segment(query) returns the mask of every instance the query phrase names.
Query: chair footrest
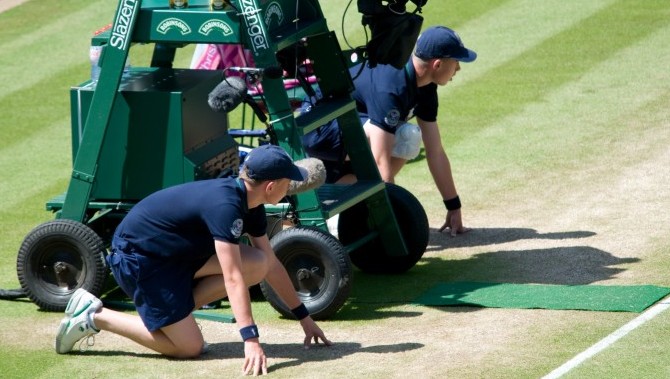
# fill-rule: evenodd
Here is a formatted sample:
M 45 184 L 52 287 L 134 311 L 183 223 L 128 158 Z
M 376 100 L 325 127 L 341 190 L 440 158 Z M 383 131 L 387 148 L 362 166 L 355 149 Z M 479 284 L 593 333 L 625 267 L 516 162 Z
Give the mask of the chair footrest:
M 384 190 L 385 186 L 384 182 L 360 181 L 350 185 L 326 184 L 320 187 L 317 192 L 324 214 L 326 219 L 338 214 L 364 200 L 376 193 Z
M 92 201 L 89 201 L 87 208 L 96 210 L 109 209 L 129 210 L 136 204 L 131 202 L 123 201 L 107 201 L 96 200 Z M 47 201 L 46 206 L 46 210 L 55 212 L 61 210 L 64 205 L 66 197 L 66 193 L 63 193 Z
M 347 98 L 322 102 L 315 106 L 311 111 L 296 117 L 296 124 L 299 129 L 301 129 L 303 134 L 306 134 L 313 130 L 346 113 L 356 109 L 355 106 L 355 102 L 351 99 Z

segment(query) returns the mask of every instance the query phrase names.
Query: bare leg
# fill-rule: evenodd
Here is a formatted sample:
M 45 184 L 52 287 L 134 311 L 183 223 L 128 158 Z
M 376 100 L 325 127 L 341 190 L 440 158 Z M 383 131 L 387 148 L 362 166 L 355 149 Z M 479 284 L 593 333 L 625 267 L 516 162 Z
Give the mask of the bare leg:
M 203 337 L 192 315 L 188 316 L 182 320 L 153 332 L 148 331 L 139 316 L 131 315 L 105 308 L 95 315 L 95 324 L 99 329 L 112 332 L 130 339 L 141 345 L 170 357 L 181 358 L 194 358 L 200 355 L 204 342 Z
M 391 157 L 391 168 L 393 177 L 397 176 L 397 175 L 404 166 L 407 161 L 407 160 L 401 158 L 395 157 Z
M 196 273 L 194 278 L 202 278 L 195 287 L 194 292 L 195 307 L 197 309 L 208 303 L 215 301 L 227 296 L 221 267 L 215 254 Z M 257 248 L 247 245 L 240 245 L 242 264 L 242 272 L 245 282 L 248 287 L 260 283 L 267 274 L 268 270 L 268 262 L 263 252 Z
M 94 317 L 95 326 L 102 330 L 109 331 L 127 338 L 143 346 L 167 356 L 178 358 L 195 358 L 201 354 L 204 342 L 202 334 L 192 314 L 177 322 L 152 332 L 147 329 L 139 316 L 131 315 L 106 308 L 102 308 Z M 197 310 L 203 305 L 226 296 L 226 292 L 221 269 L 216 255 L 213 255 L 194 276 L 201 279 L 194 289 L 194 297 Z M 269 262 L 262 251 L 247 245 L 240 245 L 242 260 L 242 269 L 245 282 L 250 286 L 258 283 L 267 275 Z

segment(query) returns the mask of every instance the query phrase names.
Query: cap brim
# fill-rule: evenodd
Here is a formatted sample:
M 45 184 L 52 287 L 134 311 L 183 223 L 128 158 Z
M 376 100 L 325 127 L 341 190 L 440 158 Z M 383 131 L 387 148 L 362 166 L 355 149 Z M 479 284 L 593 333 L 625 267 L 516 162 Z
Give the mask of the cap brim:
M 466 48 L 463 49 L 467 52 L 466 53 L 463 57 L 455 57 L 453 58 L 461 62 L 471 62 L 475 61 L 477 57 L 477 53 L 473 51 Z
M 308 171 L 306 168 L 298 166 L 294 164 L 291 174 L 288 178 L 289 179 L 296 181 L 303 181 L 307 179 L 308 177 Z

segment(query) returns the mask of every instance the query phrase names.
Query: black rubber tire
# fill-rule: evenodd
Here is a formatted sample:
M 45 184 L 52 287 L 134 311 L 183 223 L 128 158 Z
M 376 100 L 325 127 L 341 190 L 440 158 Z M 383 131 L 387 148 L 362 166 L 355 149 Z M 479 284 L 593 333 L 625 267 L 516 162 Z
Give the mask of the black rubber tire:
M 272 239 L 271 238 L 282 230 L 283 230 L 283 221 L 284 221 L 281 217 L 275 216 L 268 216 L 266 217 L 267 221 L 267 232 L 268 238 Z
M 429 225 L 425 211 L 418 199 L 408 191 L 398 185 L 387 183 L 386 190 L 403 238 L 408 250 L 408 256 L 391 256 L 387 255 L 379 238 L 373 240 L 350 252 L 350 257 L 353 264 L 364 272 L 374 274 L 398 274 L 403 273 L 414 267 L 424 254 L 429 240 Z M 338 235 L 341 242 L 345 246 L 358 240 L 370 232 L 369 213 L 366 203 L 362 202 L 348 209 L 340 214 L 338 226 Z
M 266 233 L 269 239 L 273 237 L 283 229 L 283 222 L 284 220 L 280 217 L 272 215 L 266 216 L 267 222 L 267 229 Z M 264 295 L 259 284 L 249 287 L 250 296 L 252 300 L 262 300 L 264 297 Z
M 48 311 L 64 311 L 70 297 L 76 289 L 83 288 L 99 297 L 104 284 L 109 274 L 105 259 L 106 251 L 102 239 L 89 227 L 79 222 L 65 219 L 59 219 L 46 222 L 33 229 L 25 238 L 19 250 L 17 261 L 17 273 L 22 288 L 30 299 L 42 309 Z
M 272 238 L 271 243 L 277 257 L 286 269 L 299 297 L 309 311 L 312 318 L 316 320 L 328 319 L 336 313 L 344 304 L 349 296 L 352 284 L 352 269 L 351 262 L 340 242 L 333 236 L 317 228 L 298 226 L 283 230 Z M 283 316 L 289 318 L 294 318 L 289 308 L 285 305 L 268 284 L 264 281 L 260 284 L 263 294 L 270 304 Z

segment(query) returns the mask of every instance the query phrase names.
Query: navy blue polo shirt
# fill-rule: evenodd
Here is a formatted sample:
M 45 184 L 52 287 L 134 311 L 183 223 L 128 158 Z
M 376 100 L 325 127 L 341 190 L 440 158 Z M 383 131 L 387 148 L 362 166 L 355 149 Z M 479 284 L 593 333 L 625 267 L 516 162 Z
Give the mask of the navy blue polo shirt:
M 264 205 L 248 210 L 246 190 L 240 179 L 224 178 L 191 182 L 163 189 L 148 196 L 135 205 L 122 221 L 116 231 L 116 235 L 126 241 L 131 249 L 137 253 L 151 257 L 167 258 L 171 260 L 199 260 L 215 254 L 214 239 L 237 244 L 241 235 L 248 232 L 251 236 L 263 236 L 266 232 L 267 223 Z
M 378 65 L 372 68 L 365 66 L 359 75 L 360 64 L 350 69 L 350 74 L 354 79 L 355 89 L 352 95 L 356 102 L 358 111 L 361 116 L 369 119 L 371 123 L 391 133 L 395 133 L 395 129 L 416 115 L 424 121 L 436 121 L 438 108 L 437 85 L 433 83 L 417 88 L 415 69 L 411 61 L 402 69 L 398 69 L 390 65 Z

